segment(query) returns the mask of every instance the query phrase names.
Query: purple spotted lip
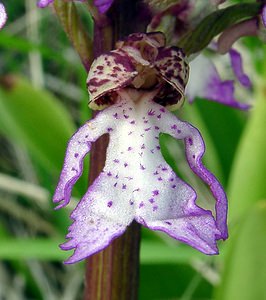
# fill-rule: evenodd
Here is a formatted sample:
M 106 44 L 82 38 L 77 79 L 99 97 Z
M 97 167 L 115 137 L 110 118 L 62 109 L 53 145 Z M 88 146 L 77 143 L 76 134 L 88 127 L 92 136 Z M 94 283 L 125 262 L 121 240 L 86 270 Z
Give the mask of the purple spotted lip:
M 188 70 L 184 71 L 183 55 L 177 48 L 161 48 L 162 38 L 161 34 L 154 35 L 135 34 L 120 44 L 118 49 L 97 58 L 88 74 L 88 86 L 92 102 L 98 109 L 100 105 L 109 106 L 80 128 L 69 141 L 63 168 L 53 199 L 58 209 L 67 205 L 70 200 L 72 188 L 82 173 L 84 156 L 91 150 L 91 144 L 107 132 L 110 138 L 104 168 L 85 194 L 71 214 L 72 224 L 66 237 L 69 240 L 60 246 L 64 250 L 74 249 L 74 253 L 65 263 L 74 263 L 100 251 L 109 245 L 113 239 L 121 235 L 134 220 L 151 229 L 161 231 L 178 240 L 186 243 L 206 254 L 218 254 L 217 244 L 218 240 L 227 238 L 227 201 L 226 196 L 218 180 L 202 165 L 202 159 L 205 149 L 204 142 L 198 130 L 188 123 L 180 120 L 166 109 L 171 103 L 155 103 L 168 89 L 175 90 L 178 97 L 183 96 Z M 196 204 L 197 193 L 192 187 L 178 177 L 164 159 L 160 150 L 159 137 L 160 132 L 169 134 L 175 138 L 184 141 L 187 162 L 194 173 L 208 185 L 216 201 L 215 216 L 211 212 L 200 207 Z M 178 61 L 179 71 L 172 72 L 172 68 Z M 140 63 L 144 74 L 137 71 Z M 149 66 L 148 72 L 144 66 Z

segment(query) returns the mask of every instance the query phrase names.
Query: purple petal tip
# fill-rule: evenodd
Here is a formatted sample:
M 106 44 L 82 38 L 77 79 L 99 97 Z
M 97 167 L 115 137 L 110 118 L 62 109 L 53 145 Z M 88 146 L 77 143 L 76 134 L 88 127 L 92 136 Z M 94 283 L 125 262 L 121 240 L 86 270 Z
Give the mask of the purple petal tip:
M 113 0 L 94 0 L 94 4 L 98 9 L 101 14 L 102 14 L 106 13 L 111 6 L 113 2 Z

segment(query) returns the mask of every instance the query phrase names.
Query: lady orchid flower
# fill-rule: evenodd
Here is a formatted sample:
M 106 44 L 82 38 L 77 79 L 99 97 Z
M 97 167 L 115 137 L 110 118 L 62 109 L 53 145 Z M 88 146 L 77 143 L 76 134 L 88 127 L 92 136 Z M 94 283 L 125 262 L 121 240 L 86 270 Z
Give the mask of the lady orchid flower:
M 227 238 L 226 216 L 227 212 L 227 199 L 222 187 L 214 175 L 203 166 L 202 159 L 205 149 L 203 140 L 198 130 L 188 123 L 180 120 L 167 110 L 177 109 L 182 103 L 185 85 L 188 79 L 188 67 L 183 52 L 175 47 L 166 47 L 163 33 L 132 34 L 125 41 L 117 43 L 117 49 L 98 57 L 91 66 L 87 81 L 90 98 L 89 106 L 94 109 L 104 109 L 79 129 L 69 141 L 63 168 L 53 199 L 58 204 L 57 209 L 66 206 L 70 200 L 72 188 L 82 173 L 83 158 L 90 151 L 92 143 L 107 132 L 110 138 L 104 169 L 90 187 L 71 214 L 72 224 L 66 237 L 70 240 L 59 246 L 64 250 L 75 249 L 74 253 L 65 263 L 75 263 L 107 247 L 113 239 L 121 235 L 133 220 L 153 230 L 163 231 L 173 238 L 186 243 L 206 254 L 217 254 L 217 240 Z M 161 132 L 169 134 L 179 140 L 184 140 L 186 157 L 190 167 L 209 187 L 216 201 L 216 212 L 214 217 L 211 212 L 200 207 L 195 203 L 197 195 L 193 188 L 179 178 L 165 161 L 161 152 L 159 138 Z

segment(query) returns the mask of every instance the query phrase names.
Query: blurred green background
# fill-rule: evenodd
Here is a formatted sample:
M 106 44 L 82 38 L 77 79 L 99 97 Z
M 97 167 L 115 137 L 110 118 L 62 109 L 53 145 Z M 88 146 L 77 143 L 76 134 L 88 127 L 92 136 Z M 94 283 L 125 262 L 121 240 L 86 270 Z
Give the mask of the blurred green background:
M 8 23 L 0 33 L 0 241 L 0 300 L 45 299 L 49 300 L 58 299 L 69 300 L 82 299 L 84 271 L 84 263 L 64 267 L 62 261 L 69 255 L 58 248 L 58 244 L 63 242 L 69 222 L 69 213 L 86 189 L 89 165 L 88 159 L 84 175 L 77 184 L 70 207 L 59 211 L 53 211 L 52 197 L 62 164 L 67 141 L 79 125 L 92 116 L 87 106 L 86 75 L 77 55 L 72 48 L 55 16 L 50 9 L 37 10 L 35 1 L 27 0 L 14 3 L 3 1 L 9 13 Z M 239 45 L 245 61 L 244 67 L 253 82 L 253 90 L 239 96 L 253 103 L 253 108 L 248 112 L 241 112 L 200 98 L 192 105 L 186 103 L 177 114 L 181 119 L 189 121 L 199 129 L 206 143 L 205 165 L 220 179 L 228 194 L 229 204 L 229 240 L 220 244 L 221 255 L 214 257 L 206 256 L 161 234 L 142 229 L 140 284 L 140 300 L 208 299 L 223 300 L 240 300 L 266 299 L 266 173 L 266 135 L 265 131 L 266 101 L 266 47 L 255 37 L 242 39 Z M 167 136 L 162 136 L 160 141 L 166 160 L 180 176 L 196 188 L 203 205 L 209 206 L 210 194 L 206 188 L 189 169 L 183 156 L 183 146 Z

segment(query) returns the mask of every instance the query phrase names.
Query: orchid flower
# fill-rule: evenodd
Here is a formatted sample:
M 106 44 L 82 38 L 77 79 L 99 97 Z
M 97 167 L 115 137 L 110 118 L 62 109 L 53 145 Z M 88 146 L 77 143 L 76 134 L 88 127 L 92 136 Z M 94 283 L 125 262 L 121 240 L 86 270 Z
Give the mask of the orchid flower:
M 190 102 L 192 102 L 198 97 L 213 101 L 229 106 L 239 109 L 246 110 L 250 108 L 250 104 L 239 102 L 235 97 L 235 80 L 222 80 L 217 69 L 210 59 L 203 54 L 201 54 L 192 61 L 190 65 L 191 71 L 191 75 L 188 84 L 186 94 Z M 237 80 L 244 88 L 250 89 L 252 85 L 250 80 L 248 76 L 243 69 L 242 58 L 239 52 L 232 48 L 229 51 L 229 55 L 231 67 L 234 75 Z M 204 76 L 201 75 L 204 69 Z
M 190 57 L 191 63 L 191 74 L 186 93 L 191 103 L 198 97 L 213 101 L 236 108 L 246 110 L 250 108 L 250 105 L 245 103 L 240 103 L 235 96 L 235 80 L 222 80 L 219 73 L 215 66 L 209 58 L 207 58 L 204 53 L 198 53 L 198 56 Z M 160 29 L 163 22 L 163 18 L 173 14 L 173 22 L 175 22 L 171 28 L 173 32 L 171 42 L 177 44 L 179 40 L 189 32 L 197 27 L 198 24 L 208 15 L 218 9 L 218 6 L 226 1 L 223 0 L 211 0 L 207 1 L 185 0 L 176 1 L 160 4 L 155 1 L 146 0 L 155 11 L 157 11 L 149 27 L 152 30 Z M 240 53 L 234 49 L 230 47 L 232 49 L 227 49 L 231 63 L 231 68 L 235 77 L 244 88 L 251 89 L 251 83 L 248 76 L 244 73 L 242 65 L 242 59 Z M 163 30 L 167 31 L 169 26 L 167 22 L 166 23 L 168 27 Z M 213 48 L 214 44 L 212 42 L 210 48 Z M 201 75 L 204 68 L 204 76 Z M 211 49 L 216 51 L 218 49 Z
M 217 240 L 227 238 L 226 216 L 227 212 L 227 199 L 222 187 L 214 175 L 203 166 L 202 159 L 205 149 L 203 140 L 198 130 L 188 123 L 180 120 L 168 110 L 176 109 L 182 104 L 184 90 L 188 77 L 188 66 L 181 50 L 175 47 L 166 47 L 163 33 L 151 33 L 149 34 L 132 34 L 124 41 L 117 44 L 117 49 L 98 57 L 91 66 L 87 81 L 90 98 L 90 107 L 96 109 L 104 109 L 79 129 L 69 141 L 63 168 L 53 199 L 58 204 L 57 209 L 66 206 L 70 200 L 72 188 L 82 173 L 83 158 L 90 151 L 92 143 L 105 133 L 109 134 L 110 138 L 104 169 L 90 187 L 71 214 L 72 224 L 67 235 L 68 241 L 61 245 L 62 250 L 76 249 L 66 263 L 74 263 L 102 250 L 110 244 L 113 239 L 121 235 L 134 219 L 149 229 L 162 231 L 175 239 L 186 243 L 202 252 L 210 255 L 218 253 Z M 197 195 L 193 188 L 179 178 L 165 161 L 160 150 L 159 136 L 161 132 L 169 134 L 175 138 L 184 141 L 186 157 L 190 167 L 209 187 L 216 201 L 216 212 L 214 217 L 211 212 L 200 207 L 195 203 Z
M 7 20 L 7 16 L 6 11 L 4 6 L 0 1 L 0 29 L 4 26 Z

